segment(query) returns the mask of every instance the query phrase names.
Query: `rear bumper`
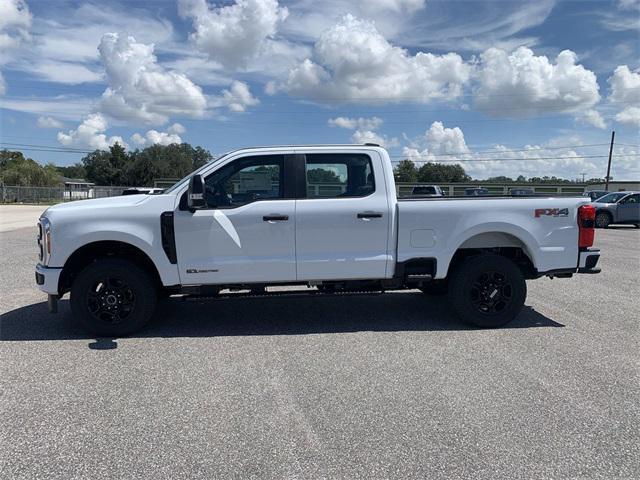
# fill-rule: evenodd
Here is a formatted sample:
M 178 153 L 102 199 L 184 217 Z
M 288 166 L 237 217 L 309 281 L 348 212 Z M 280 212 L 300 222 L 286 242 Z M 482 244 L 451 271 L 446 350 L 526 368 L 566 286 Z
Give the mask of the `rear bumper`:
M 600 257 L 600 250 L 596 248 L 590 248 L 586 250 L 579 253 L 578 273 L 582 273 L 593 274 L 600 273 L 601 269 L 596 267 Z
M 46 267 L 40 264 L 36 266 L 35 276 L 36 282 L 40 290 L 50 295 L 57 295 L 60 275 L 62 271 L 62 268 L 54 268 Z

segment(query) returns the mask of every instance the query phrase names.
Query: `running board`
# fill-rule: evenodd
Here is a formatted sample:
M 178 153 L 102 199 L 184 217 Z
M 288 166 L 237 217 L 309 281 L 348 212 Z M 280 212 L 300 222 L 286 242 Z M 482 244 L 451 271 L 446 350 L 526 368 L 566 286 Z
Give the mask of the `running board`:
M 215 295 L 204 295 L 190 294 L 180 297 L 184 301 L 221 300 L 243 298 L 254 298 L 277 297 L 285 298 L 290 297 L 305 297 L 352 296 L 375 295 L 383 294 L 385 290 L 338 290 L 330 291 L 308 290 L 298 290 L 294 291 L 281 291 L 257 293 L 251 291 L 234 293 L 234 292 L 223 293 Z

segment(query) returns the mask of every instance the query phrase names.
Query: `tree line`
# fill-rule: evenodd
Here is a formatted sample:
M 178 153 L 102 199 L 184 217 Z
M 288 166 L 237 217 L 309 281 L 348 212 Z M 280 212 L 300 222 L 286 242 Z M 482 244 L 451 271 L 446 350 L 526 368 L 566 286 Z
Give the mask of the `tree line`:
M 30 158 L 26 158 L 21 151 L 0 150 L 0 182 L 6 185 L 27 186 L 60 186 L 63 177 L 85 180 L 100 185 L 129 186 L 153 186 L 154 180 L 161 179 L 180 179 L 214 158 L 210 152 L 200 147 L 193 147 L 189 144 L 153 145 L 142 150 L 127 151 L 116 142 L 108 151 L 96 150 L 82 158 L 80 162 L 70 166 L 56 166 L 51 163 L 43 165 Z
M 576 180 L 569 180 L 555 176 L 527 177 L 520 175 L 516 179 L 506 176 L 496 176 L 481 180 L 474 180 L 467 174 L 462 166 L 458 164 L 446 164 L 430 162 L 425 163 L 418 168 L 414 162 L 408 160 L 401 160 L 394 169 L 394 173 L 395 181 L 401 183 L 467 183 L 472 181 L 475 183 L 488 183 L 511 184 L 515 183 L 550 184 L 570 184 L 583 183 Z M 604 183 L 604 178 L 591 178 L 584 183 Z

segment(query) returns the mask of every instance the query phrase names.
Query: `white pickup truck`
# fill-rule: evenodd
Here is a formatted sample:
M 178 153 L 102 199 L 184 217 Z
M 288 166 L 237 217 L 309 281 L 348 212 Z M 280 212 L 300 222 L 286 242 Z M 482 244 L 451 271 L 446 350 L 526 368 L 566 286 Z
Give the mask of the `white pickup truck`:
M 299 285 L 301 290 L 317 295 L 420 289 L 427 293 L 447 292 L 454 309 L 463 320 L 482 327 L 498 327 L 512 320 L 520 312 L 526 297 L 526 280 L 542 277 L 570 277 L 576 273 L 598 273 L 599 250 L 592 248 L 594 233 L 594 210 L 587 197 L 470 197 L 397 198 L 389 153 L 377 145 L 260 147 L 233 151 L 211 162 L 162 193 L 77 201 L 51 207 L 40 217 L 38 242 L 41 256 L 36 269 L 36 283 L 49 297 L 49 309 L 56 312 L 58 299 L 69 291 L 72 314 L 87 329 L 101 335 L 127 335 L 139 329 L 152 318 L 158 299 L 172 294 L 207 295 L 274 294 L 272 286 Z

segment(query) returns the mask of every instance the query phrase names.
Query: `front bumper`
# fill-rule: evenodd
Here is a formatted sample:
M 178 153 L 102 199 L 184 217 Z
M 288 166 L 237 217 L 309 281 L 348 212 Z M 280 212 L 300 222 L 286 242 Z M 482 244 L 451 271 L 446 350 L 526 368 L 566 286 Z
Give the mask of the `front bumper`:
M 58 295 L 59 279 L 63 268 L 56 268 L 46 267 L 40 264 L 36 266 L 35 276 L 36 282 L 40 290 L 50 295 Z
M 600 249 L 594 248 L 590 248 L 586 250 L 579 253 L 578 273 L 582 273 L 595 274 L 600 273 L 601 269 L 596 267 L 600 257 Z

